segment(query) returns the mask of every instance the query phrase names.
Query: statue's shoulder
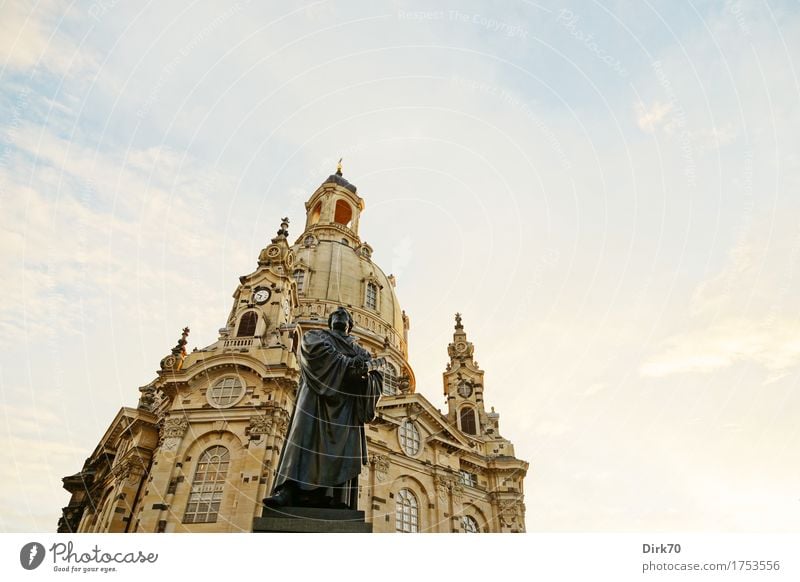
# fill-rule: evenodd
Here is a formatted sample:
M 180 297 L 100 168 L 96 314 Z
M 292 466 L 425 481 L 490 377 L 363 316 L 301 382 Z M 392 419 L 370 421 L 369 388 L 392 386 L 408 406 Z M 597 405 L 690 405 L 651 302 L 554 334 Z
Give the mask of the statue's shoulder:
M 303 333 L 303 341 L 308 342 L 313 342 L 330 341 L 330 333 L 328 330 L 320 329 L 312 329 Z
M 310 329 L 303 334 L 303 337 L 324 337 L 328 336 L 330 332 L 324 329 Z

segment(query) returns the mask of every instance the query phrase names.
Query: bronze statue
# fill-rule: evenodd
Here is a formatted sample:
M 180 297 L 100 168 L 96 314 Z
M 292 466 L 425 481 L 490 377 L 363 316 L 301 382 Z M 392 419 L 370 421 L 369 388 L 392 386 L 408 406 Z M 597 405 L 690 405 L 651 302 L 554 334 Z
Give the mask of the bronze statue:
M 296 403 L 278 467 L 272 496 L 263 500 L 267 507 L 297 506 L 350 508 L 356 509 L 358 476 L 367 459 L 364 424 L 374 420 L 376 406 L 382 390 L 383 377 L 379 371 L 371 369 L 373 362 L 369 353 L 349 334 L 353 325 L 352 317 L 345 308 L 340 307 L 328 317 L 328 330 L 310 330 L 303 335 L 299 358 L 301 374 Z

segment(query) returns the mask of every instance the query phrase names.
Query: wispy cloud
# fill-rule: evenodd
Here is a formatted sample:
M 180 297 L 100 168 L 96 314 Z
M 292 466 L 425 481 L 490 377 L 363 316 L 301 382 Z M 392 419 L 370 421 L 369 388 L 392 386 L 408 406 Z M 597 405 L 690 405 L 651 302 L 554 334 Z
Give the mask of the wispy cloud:
M 70 19 L 68 3 L 55 0 L 40 1 L 34 4 L 20 0 L 10 0 L 3 3 L 0 21 L 0 66 L 15 71 L 31 71 L 39 67 L 59 76 L 69 73 L 75 74 L 95 69 L 97 65 L 97 58 L 87 48 L 80 48 L 74 40 L 60 28 L 64 19 Z
M 636 108 L 637 124 L 641 130 L 652 133 L 658 128 L 666 125 L 669 121 L 669 115 L 673 109 L 672 103 L 664 103 L 656 101 L 649 106 L 642 103 L 637 103 Z
M 231 187 L 230 180 L 200 167 L 190 156 L 161 147 L 126 152 L 99 151 L 59 137 L 42 128 L 22 126 L 17 133 L 15 153 L 3 174 L 7 196 L 6 208 L 0 220 L 4 253 L 0 259 L 10 282 L 0 290 L 0 327 L 5 338 L 17 337 L 23 331 L 32 336 L 74 332 L 93 320 L 98 300 L 104 297 L 135 304 L 140 298 L 139 289 L 153 281 L 178 294 L 191 289 L 211 294 L 210 280 L 192 267 L 205 258 L 212 256 L 223 247 L 223 235 L 215 225 L 215 215 L 207 197 Z M 173 267 L 168 269 L 155 262 L 169 255 Z M 146 308 L 144 313 L 159 313 L 161 309 Z
M 773 381 L 788 370 L 800 365 L 800 297 L 797 292 L 800 287 L 800 237 L 792 217 L 786 216 L 760 222 L 747 232 L 730 253 L 728 261 L 722 271 L 697 286 L 690 305 L 690 316 L 685 329 L 664 339 L 660 351 L 650 356 L 642 365 L 640 370 L 643 376 L 659 377 L 682 373 L 710 373 L 743 362 L 756 363 L 768 372 L 768 381 Z

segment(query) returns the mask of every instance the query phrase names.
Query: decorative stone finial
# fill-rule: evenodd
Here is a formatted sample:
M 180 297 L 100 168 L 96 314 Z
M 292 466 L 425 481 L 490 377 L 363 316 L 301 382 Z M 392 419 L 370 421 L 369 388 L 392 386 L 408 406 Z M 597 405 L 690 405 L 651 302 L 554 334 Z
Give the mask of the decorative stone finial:
M 277 233 L 277 238 L 284 238 L 288 237 L 289 231 L 288 233 L 289 220 L 287 216 L 281 219 L 280 227 Z M 272 242 L 275 242 L 274 238 Z
M 165 371 L 177 371 L 181 369 L 184 360 L 186 356 L 186 350 L 187 338 L 190 331 L 189 326 L 182 329 L 182 336 L 178 341 L 176 346 L 172 348 L 171 353 L 163 358 L 160 363 L 161 369 Z
M 155 402 L 155 388 L 152 383 L 145 386 L 140 387 L 139 391 L 141 394 L 137 407 L 144 410 L 151 411 L 153 410 L 153 406 Z
M 456 312 L 455 317 L 456 322 L 455 327 L 456 330 L 462 330 L 463 328 L 461 314 Z
M 184 357 L 186 356 L 186 344 L 188 343 L 186 339 L 189 335 L 190 331 L 189 327 L 185 327 L 182 331 L 181 339 L 179 339 L 176 346 L 171 350 L 172 354 L 176 356 L 180 355 Z
M 342 162 L 343 158 L 340 158 L 337 164 L 336 175 L 341 176 L 342 176 Z

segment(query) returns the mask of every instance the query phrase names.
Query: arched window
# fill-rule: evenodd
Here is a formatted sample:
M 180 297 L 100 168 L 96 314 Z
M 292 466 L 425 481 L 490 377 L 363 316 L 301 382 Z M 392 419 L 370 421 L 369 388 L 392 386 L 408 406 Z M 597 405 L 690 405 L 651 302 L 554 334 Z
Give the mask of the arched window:
M 95 531 L 107 531 L 107 527 L 109 522 L 109 515 L 111 514 L 113 506 L 114 505 L 112 496 L 113 490 L 113 486 L 107 489 L 103 496 L 102 501 L 99 506 L 95 518 L 95 523 L 100 525 L 95 525 Z
M 366 307 L 373 309 L 377 309 L 377 305 L 378 287 L 373 283 L 371 282 L 367 284 L 366 293 Z
M 419 452 L 421 444 L 421 439 L 419 431 L 413 422 L 409 420 L 405 420 L 399 428 L 399 438 L 401 447 L 406 454 L 410 456 L 415 456 Z
M 305 276 L 305 270 L 301 269 L 296 269 L 293 273 L 293 277 L 297 285 L 297 292 L 301 294 L 304 292 Z
M 252 311 L 248 311 L 241 318 L 237 334 L 237 337 L 249 337 L 255 335 L 258 319 L 258 315 Z
M 462 516 L 462 525 L 465 533 L 481 533 L 477 522 L 473 517 L 469 516 Z
M 418 518 L 418 504 L 417 499 L 413 492 L 408 489 L 401 489 L 396 496 L 396 531 L 406 533 L 416 533 L 419 531 Z
M 351 206 L 345 200 L 338 200 L 335 206 L 334 221 L 339 224 L 349 227 L 353 215 Z
M 468 406 L 461 409 L 460 413 L 461 429 L 464 433 L 473 435 L 477 434 L 476 427 L 475 410 Z
M 227 478 L 229 463 L 229 451 L 223 446 L 212 446 L 201 455 L 197 465 L 183 521 L 187 523 L 207 523 L 216 522 L 223 494 L 224 485 Z
M 397 371 L 393 365 L 387 362 L 384 368 L 384 374 L 383 393 L 387 395 L 395 395 L 398 391 L 398 382 Z
M 319 222 L 321 215 L 321 202 L 318 202 L 311 211 L 310 215 L 309 224 L 313 225 Z

